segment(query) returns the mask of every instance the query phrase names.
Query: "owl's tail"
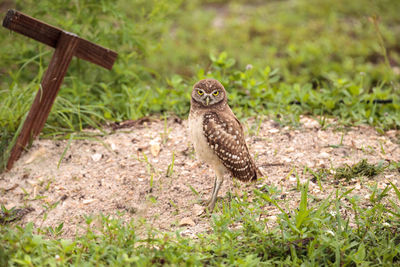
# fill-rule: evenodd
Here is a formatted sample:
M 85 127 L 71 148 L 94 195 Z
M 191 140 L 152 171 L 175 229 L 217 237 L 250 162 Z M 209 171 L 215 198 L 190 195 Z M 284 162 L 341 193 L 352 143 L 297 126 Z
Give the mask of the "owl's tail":
M 257 180 L 259 178 L 263 177 L 264 175 L 261 171 L 255 164 L 254 160 L 252 160 L 253 169 L 254 171 L 254 175 L 248 180 L 252 182 L 253 182 Z

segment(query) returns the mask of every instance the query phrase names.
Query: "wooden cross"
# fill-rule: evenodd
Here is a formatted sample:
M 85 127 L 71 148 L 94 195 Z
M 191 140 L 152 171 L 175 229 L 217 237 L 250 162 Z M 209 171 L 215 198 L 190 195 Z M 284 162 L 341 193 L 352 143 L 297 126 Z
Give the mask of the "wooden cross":
M 55 51 L 41 82 L 41 87 L 40 87 L 14 146 L 11 151 L 6 168 L 10 170 L 15 162 L 20 156 L 28 142 L 38 136 L 44 126 L 68 68 L 69 64 L 74 56 L 83 59 L 101 66 L 107 69 L 111 69 L 117 56 L 116 52 L 100 46 L 79 37 L 75 34 L 67 32 L 38 20 L 15 10 L 9 10 L 4 18 L 3 23 L 4 27 L 55 48 Z

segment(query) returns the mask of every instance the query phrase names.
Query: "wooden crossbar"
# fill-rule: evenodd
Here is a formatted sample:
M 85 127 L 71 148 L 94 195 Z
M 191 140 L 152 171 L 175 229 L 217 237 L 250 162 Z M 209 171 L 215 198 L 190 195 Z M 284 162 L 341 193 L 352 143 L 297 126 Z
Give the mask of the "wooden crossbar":
M 30 140 L 36 138 L 40 133 L 44 126 L 61 85 L 70 63 L 74 56 L 88 61 L 103 67 L 107 69 L 111 69 L 117 57 L 117 53 L 109 49 L 105 48 L 79 37 L 75 34 L 67 32 L 38 20 L 20 12 L 15 10 L 9 10 L 4 18 L 3 23 L 4 27 L 55 48 L 55 51 L 44 75 L 40 87 L 15 144 L 11 151 L 6 168 L 10 170 L 15 162 L 20 156 L 25 147 Z
M 38 20 L 20 12 L 15 10 L 9 10 L 6 15 L 3 21 L 3 26 L 11 30 L 31 38 L 56 49 L 56 47 L 61 35 L 61 33 L 65 31 Z M 117 53 L 109 49 L 100 46 L 84 39 L 78 37 L 79 43 L 74 54 L 77 57 L 101 66 L 107 69 L 111 69 L 117 56 Z

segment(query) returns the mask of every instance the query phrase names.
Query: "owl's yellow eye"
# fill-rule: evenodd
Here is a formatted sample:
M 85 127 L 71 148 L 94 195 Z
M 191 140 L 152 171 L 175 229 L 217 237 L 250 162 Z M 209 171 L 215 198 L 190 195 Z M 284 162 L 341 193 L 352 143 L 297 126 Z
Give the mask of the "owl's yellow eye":
M 204 94 L 205 93 L 201 90 L 197 90 L 197 92 L 200 96 Z
M 214 91 L 213 94 L 214 96 L 218 96 L 219 95 L 219 91 Z

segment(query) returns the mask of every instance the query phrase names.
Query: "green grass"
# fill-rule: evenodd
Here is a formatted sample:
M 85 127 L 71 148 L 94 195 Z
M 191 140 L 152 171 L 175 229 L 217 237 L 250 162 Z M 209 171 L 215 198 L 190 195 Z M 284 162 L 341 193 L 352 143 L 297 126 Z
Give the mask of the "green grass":
M 308 192 L 308 182 L 300 186 L 301 198 L 298 207 L 289 211 L 285 207 L 286 200 L 282 200 L 278 192 L 266 186 L 253 192 L 254 197 L 252 201 L 247 200 L 247 194 L 242 198 L 234 197 L 228 202 L 224 202 L 219 205 L 220 212 L 212 215 L 210 219 L 212 230 L 208 233 L 199 234 L 197 239 L 185 237 L 179 232 L 159 232 L 151 228 L 144 232 L 137 229 L 143 229 L 143 222 L 135 222 L 123 223 L 120 219 L 104 215 L 97 217 L 86 217 L 85 233 L 72 240 L 57 238 L 62 232 L 62 224 L 54 228 L 38 229 L 47 236 L 39 235 L 31 223 L 22 228 L 5 226 L 0 229 L 2 240 L 0 244 L 0 265 L 43 266 L 73 265 L 88 266 L 126 266 L 127 264 L 135 266 L 172 265 L 202 266 L 207 265 L 258 266 L 262 265 L 309 266 L 333 265 L 340 266 L 368 265 L 373 266 L 400 264 L 400 209 L 387 194 L 392 190 L 400 201 L 400 192 L 393 184 L 380 191 L 373 187 L 367 203 L 360 204 L 363 197 L 351 194 L 352 189 L 345 191 L 339 189 L 330 197 L 320 200 Z M 277 217 L 276 226 L 267 226 L 270 222 L 269 212 L 264 207 L 274 205 L 282 211 Z M 93 220 L 99 220 L 101 225 L 96 228 L 92 225 Z
M 83 60 L 73 59 L 61 90 L 43 131 L 45 137 L 79 131 L 88 126 L 95 127 L 107 121 L 120 121 L 139 118 L 151 114 L 173 113 L 184 118 L 188 113 L 190 88 L 199 78 L 210 77 L 219 78 L 229 91 L 230 102 L 239 118 L 262 114 L 271 116 L 282 124 L 296 124 L 300 114 L 337 117 L 344 125 L 368 123 L 382 130 L 400 127 L 399 83 L 400 43 L 399 17 L 396 11 L 400 9 L 400 3 L 395 0 L 375 1 L 359 0 L 350 5 L 347 1 L 326 0 L 272 1 L 266 3 L 259 1 L 184 1 L 177 0 L 149 1 L 105 0 L 100 2 L 92 0 L 79 1 L 63 0 L 49 1 L 14 1 L 9 6 L 119 52 L 119 56 L 112 70 L 108 71 Z M 0 53 L 0 159 L 3 167 L 15 133 L 29 109 L 53 50 L 39 43 L 3 29 L 0 38 L 1 49 L 8 52 Z M 375 101 L 390 100 L 386 105 Z
M 386 166 L 383 166 L 383 162 L 381 162 L 377 164 L 371 164 L 365 159 L 364 159 L 359 162 L 351 166 L 347 164 L 345 166 L 337 168 L 334 177 L 336 179 L 343 179 L 347 180 L 347 181 L 361 176 L 365 176 L 369 178 L 371 178 L 383 172 Z
M 118 52 L 118 58 L 112 70 L 108 71 L 83 60 L 73 59 L 41 137 L 71 139 L 86 127 L 99 127 L 107 121 L 121 121 L 155 114 L 161 117 L 171 113 L 185 118 L 188 114 L 191 87 L 198 79 L 209 77 L 218 78 L 228 90 L 230 104 L 238 117 L 269 116 L 282 125 L 297 125 L 302 113 L 320 118 L 321 126 L 327 127 L 325 118 L 334 117 L 343 125 L 369 124 L 381 131 L 400 128 L 399 77 L 400 55 L 399 0 L 368 1 L 319 0 L 253 1 L 231 0 L 184 1 L 178 0 L 113 0 L 80 0 L 5 1 L 14 8 Z M 146 239 L 137 233 L 139 222 L 124 223 L 106 216 L 101 217 L 102 226 L 99 234 L 89 226 L 93 218 L 87 218 L 87 232 L 74 240 L 58 239 L 62 224 L 54 229 L 38 229 L 29 224 L 22 229 L 15 223 L 0 227 L 0 265 L 123 265 L 187 264 L 192 265 L 256 265 L 260 263 L 282 265 L 384 265 L 399 264 L 399 223 L 400 211 L 395 200 L 389 199 L 387 193 L 393 190 L 399 201 L 400 193 L 393 184 L 381 192 L 372 186 L 368 205 L 361 204 L 358 197 L 340 190 L 328 199 L 318 200 L 307 193 L 307 186 L 299 183 L 302 199 L 297 210 L 285 212 L 285 203 L 273 188 L 256 191 L 254 201 L 235 198 L 221 207 L 222 212 L 211 216 L 213 230 L 193 240 L 176 233 L 160 233 L 151 228 Z M 52 54 L 52 49 L 2 28 L 0 38 L 0 170 L 4 167 L 18 130 L 29 109 Z M 283 208 L 276 226 L 266 228 L 267 213 L 263 208 L 266 204 Z M 308 170 L 321 187 L 326 179 L 334 179 L 328 171 Z M 15 220 L 16 210 L 3 208 L 1 221 Z M 366 174 L 356 172 L 353 166 L 347 166 L 345 178 Z M 400 163 L 391 163 L 388 169 L 397 173 Z M 174 156 L 167 172 L 173 177 Z

